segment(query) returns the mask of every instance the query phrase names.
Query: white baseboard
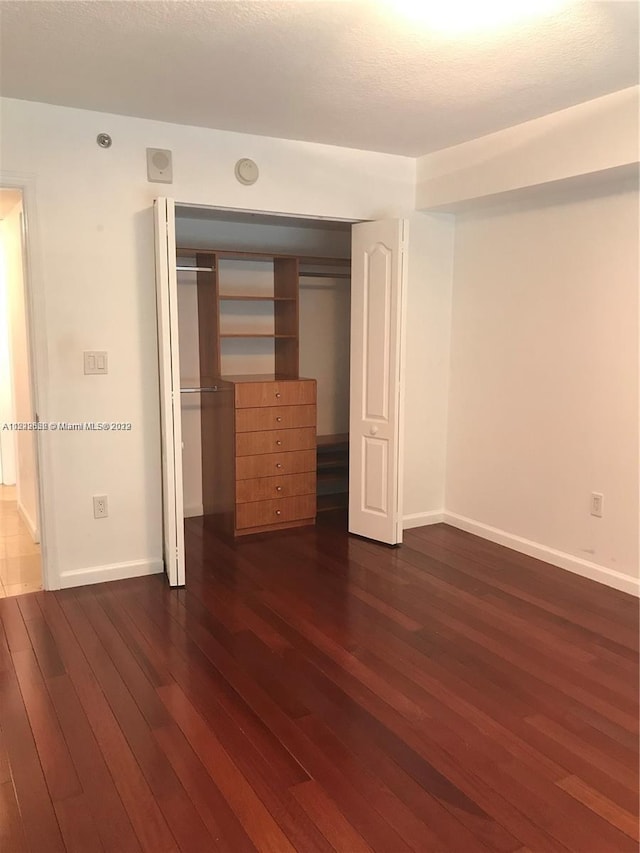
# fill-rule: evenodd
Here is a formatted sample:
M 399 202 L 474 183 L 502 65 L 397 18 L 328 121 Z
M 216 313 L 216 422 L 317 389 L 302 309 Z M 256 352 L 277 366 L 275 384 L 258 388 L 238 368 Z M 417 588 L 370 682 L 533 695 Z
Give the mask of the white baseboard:
M 146 561 L 132 561 L 61 572 L 59 579 L 59 588 L 63 589 L 111 581 L 160 573 L 164 570 L 162 560 L 148 560 Z
M 23 504 L 19 500 L 17 503 L 17 510 L 28 529 L 31 536 L 35 544 L 39 544 L 40 540 L 39 533 L 35 522 L 27 512 Z
M 183 514 L 185 518 L 201 516 L 204 514 L 203 505 L 199 504 L 200 505 L 192 505 L 184 506 L 183 510 Z
M 640 596 L 640 578 L 634 577 L 532 541 L 512 534 L 466 517 L 445 511 L 442 520 L 447 524 L 553 565 L 635 596 Z
M 422 513 L 416 513 L 405 515 L 403 518 L 403 530 L 444 522 L 444 510 L 439 510 Z
M 442 522 L 527 555 L 633 595 L 640 596 L 640 579 L 551 548 L 463 516 L 445 511 L 433 511 L 406 515 L 403 520 L 403 528 L 408 529 Z M 163 571 L 162 560 L 126 562 L 62 572 L 59 578 L 59 588 L 68 588 L 159 573 Z

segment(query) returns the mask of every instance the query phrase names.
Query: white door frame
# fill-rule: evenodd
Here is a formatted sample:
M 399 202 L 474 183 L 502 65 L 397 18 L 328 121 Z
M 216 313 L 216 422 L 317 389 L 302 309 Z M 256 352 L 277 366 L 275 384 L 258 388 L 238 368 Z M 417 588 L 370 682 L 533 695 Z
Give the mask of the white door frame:
M 156 259 L 156 288 L 160 393 L 161 461 L 162 468 L 163 556 L 164 571 L 171 587 L 183 586 L 185 582 L 184 511 L 183 494 L 181 400 L 180 384 L 176 255 L 175 234 L 175 205 L 172 199 L 161 197 L 154 200 L 155 253 Z
M 25 300 L 25 312 L 28 338 L 31 403 L 35 418 L 43 422 L 47 421 L 48 405 L 48 351 L 45 291 L 40 258 L 40 242 L 36 198 L 36 182 L 34 176 L 0 170 L 0 188 L 21 190 L 23 209 L 23 252 L 25 260 L 24 278 Z M 40 540 L 42 580 L 44 589 L 55 589 L 59 587 L 59 571 L 52 556 L 54 551 L 53 511 L 50 518 L 46 509 L 54 505 L 49 449 L 44 439 L 45 432 L 37 430 L 35 434 L 35 466 L 38 495 L 38 517 L 37 522 Z
M 334 222 L 348 224 L 356 224 L 364 220 L 348 218 L 319 215 L 295 213 L 279 211 L 212 205 L 196 204 L 173 199 L 175 208 L 184 207 L 188 207 L 193 209 L 214 210 L 222 213 L 227 212 L 235 214 L 257 215 L 270 216 L 286 219 L 300 219 L 319 222 Z

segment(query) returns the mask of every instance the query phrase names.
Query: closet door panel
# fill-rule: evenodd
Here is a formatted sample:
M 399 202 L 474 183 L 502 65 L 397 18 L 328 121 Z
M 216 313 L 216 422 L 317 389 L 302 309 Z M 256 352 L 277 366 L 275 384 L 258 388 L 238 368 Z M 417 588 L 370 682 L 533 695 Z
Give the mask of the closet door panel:
M 164 566 L 170 586 L 184 585 L 185 581 L 185 555 L 184 550 L 182 453 L 178 313 L 175 231 L 175 207 L 172 199 L 158 197 L 154 204 L 157 318 L 160 384 L 160 413 L 163 519 L 163 552 Z
M 408 223 L 404 219 L 356 224 L 353 228 L 351 338 L 350 459 L 349 490 L 349 532 L 390 544 L 402 542 L 401 481 L 402 434 L 401 425 L 401 360 L 404 320 L 405 241 L 408 236 Z

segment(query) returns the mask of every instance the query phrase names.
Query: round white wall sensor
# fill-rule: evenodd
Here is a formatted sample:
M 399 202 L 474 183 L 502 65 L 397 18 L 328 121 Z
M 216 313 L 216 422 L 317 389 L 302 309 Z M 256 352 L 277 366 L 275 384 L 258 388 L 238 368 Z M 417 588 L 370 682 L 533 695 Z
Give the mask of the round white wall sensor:
M 235 174 L 238 181 L 245 185 L 249 185 L 253 184 L 258 180 L 259 174 L 259 170 L 257 164 L 252 160 L 248 158 L 243 158 L 238 160 L 235 166 Z

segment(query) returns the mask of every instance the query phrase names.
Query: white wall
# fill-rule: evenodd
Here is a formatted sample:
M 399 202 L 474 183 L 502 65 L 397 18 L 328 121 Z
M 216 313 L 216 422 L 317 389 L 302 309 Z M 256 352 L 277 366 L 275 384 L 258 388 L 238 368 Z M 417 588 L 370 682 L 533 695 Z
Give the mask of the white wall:
M 414 208 L 415 160 L 402 157 L 202 129 L 6 99 L 2 103 L 2 175 L 32 180 L 37 208 L 28 210 L 32 234 L 38 235 L 34 251 L 34 286 L 40 290 L 38 330 L 47 329 L 47 346 L 37 353 L 40 417 L 52 421 L 131 421 L 131 433 L 49 433 L 42 436 L 44 500 L 51 510 L 42 522 L 52 586 L 75 584 L 158 570 L 161 553 L 160 459 L 153 243 L 151 205 L 155 196 L 165 194 L 184 202 L 353 219 L 396 216 Z M 147 146 L 174 150 L 174 186 L 147 183 L 145 153 Z M 109 376 L 83 376 L 82 353 L 86 348 L 109 351 Z M 244 155 L 256 159 L 262 172 L 259 183 L 245 188 L 235 180 L 233 166 Z M 91 499 L 93 494 L 109 495 L 109 519 L 93 520 Z M 112 134 L 113 147 L 103 151 L 94 140 L 100 131 Z
M 34 419 L 31 391 L 29 339 L 27 323 L 22 234 L 22 202 L 18 202 L 0 224 L 2 245 L 5 263 L 5 278 L 8 300 L 8 318 L 10 342 L 11 382 L 13 397 L 13 418 L 20 423 L 32 423 Z M 15 434 L 17 502 L 20 511 L 34 540 L 38 542 L 38 510 L 35 433 L 28 431 L 20 431 Z
M 638 315 L 639 248 L 638 189 L 550 205 L 522 206 L 458 217 L 456 231 L 446 495 L 446 508 L 452 523 L 631 592 L 638 592 Z M 590 493 L 604 493 L 604 517 L 590 516 Z
M 183 202 L 357 220 L 402 216 L 414 209 L 416 162 L 408 158 L 222 132 L 5 99 L 1 101 L 3 178 L 27 181 L 34 284 L 37 294 L 39 409 L 43 421 L 131 420 L 131 433 L 45 433 L 41 438 L 46 518 L 42 521 L 52 586 L 83 583 L 158 570 L 161 556 L 161 518 L 156 327 L 151 203 L 163 193 Z M 408 363 L 426 367 L 407 376 L 407 456 L 420 461 L 405 474 L 405 515 L 425 518 L 441 508 L 444 443 L 449 445 L 445 506 L 451 520 L 471 519 L 479 533 L 494 537 L 493 529 L 542 546 L 553 560 L 618 585 L 637 571 L 637 385 L 637 197 L 624 194 L 461 218 L 457 224 L 449 426 L 445 432 L 447 376 L 442 364 L 448 345 L 448 247 L 452 245 L 451 220 L 433 220 L 432 247 L 436 277 L 420 273 L 416 280 L 438 282 L 434 289 L 408 290 Z M 175 181 L 172 187 L 147 183 L 144 149 L 149 146 L 173 149 Z M 461 187 L 456 174 L 437 197 L 439 205 L 497 192 L 495 181 Z M 83 349 L 109 350 L 109 376 L 86 377 L 81 373 Z M 258 160 L 261 179 L 254 187 L 242 187 L 233 176 L 234 162 L 244 155 Z M 562 180 L 587 136 L 564 129 Z M 592 520 L 584 503 L 593 489 L 605 493 L 605 518 Z M 90 501 L 93 494 L 108 494 L 110 518 L 95 522 Z M 102 151 L 94 141 L 100 131 L 113 135 L 113 148 Z M 638 143 L 631 124 L 625 119 L 623 147 Z M 538 359 L 526 354 L 540 343 L 539 327 L 545 330 L 545 349 Z M 499 176 L 504 161 L 502 154 L 489 159 L 491 176 Z M 470 153 L 469 167 L 476 177 L 487 165 Z M 456 151 L 452 170 L 446 154 L 443 174 L 463 167 Z M 415 352 L 418 340 L 434 346 L 429 356 Z M 596 140 L 604 152 L 610 135 L 604 129 Z M 434 196 L 419 195 L 421 207 L 436 203 Z M 420 161 L 421 176 L 425 176 L 435 161 Z M 529 184 L 550 179 L 529 173 Z
M 417 160 L 416 208 L 451 210 L 466 209 L 475 199 L 508 195 L 523 197 L 545 194 L 559 181 L 570 181 L 582 185 L 593 185 L 612 172 L 633 173 L 639 159 L 638 135 L 640 108 L 640 87 L 634 86 L 425 156 Z
M 409 221 L 408 284 L 406 299 L 405 399 L 404 412 L 405 456 L 403 494 L 404 529 L 441 520 L 444 505 L 451 315 L 455 218 L 447 214 L 414 214 Z

